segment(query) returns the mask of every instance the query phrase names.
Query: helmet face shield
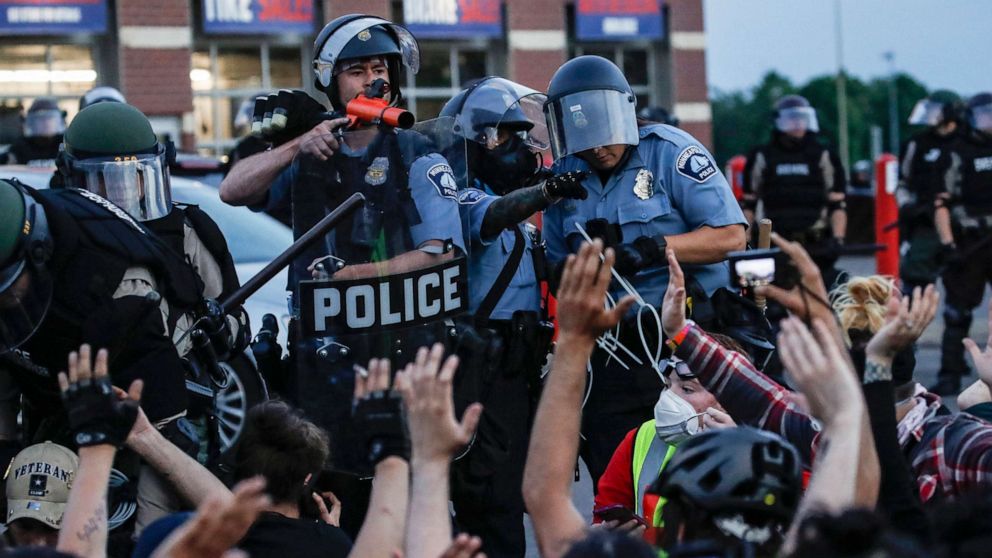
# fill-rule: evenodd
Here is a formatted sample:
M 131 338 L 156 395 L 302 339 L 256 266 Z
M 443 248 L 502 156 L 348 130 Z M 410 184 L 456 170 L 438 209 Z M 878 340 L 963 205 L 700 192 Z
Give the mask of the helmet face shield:
M 85 159 L 72 161 L 73 186 L 85 189 L 109 200 L 140 222 L 162 218 L 171 212 L 171 197 L 170 180 L 167 163 L 166 148 L 160 144 L 157 153 Z
M 978 130 L 988 133 L 992 133 L 992 104 L 988 104 L 969 108 L 969 120 L 972 127 Z
M 814 133 L 819 132 L 818 122 L 815 109 L 811 107 L 792 107 L 778 110 L 775 122 L 776 129 L 784 133 L 809 131 Z
M 29 111 L 27 114 L 24 125 L 24 137 L 53 137 L 64 133 L 66 125 L 61 111 L 52 109 Z
M 15 349 L 29 339 L 40 326 L 45 317 L 52 298 L 53 284 L 50 274 L 42 267 L 36 267 L 23 259 L 0 271 L 5 281 L 0 287 L 0 355 Z
M 566 95 L 549 102 L 544 107 L 552 151 L 556 160 L 566 156 L 599 147 L 611 145 L 638 145 L 639 139 L 634 100 L 630 93 L 613 90 L 586 90 Z
M 414 37 L 406 28 L 392 23 L 384 19 L 370 16 L 358 18 L 350 21 L 334 31 L 321 48 L 320 52 L 314 58 L 314 72 L 319 83 L 326 87 L 331 85 L 334 74 L 334 69 L 340 58 L 341 53 L 349 42 L 363 32 L 374 26 L 382 26 L 392 32 L 398 40 L 402 63 L 415 75 L 419 70 L 420 62 L 419 45 Z
M 466 98 L 456 117 L 456 131 L 467 139 L 482 144 L 490 150 L 504 143 L 511 135 L 517 137 L 533 150 L 540 151 L 548 148 L 547 126 L 543 113 L 543 107 L 546 96 L 532 89 L 501 78 L 490 78 L 468 91 Z
M 40 326 L 48 310 L 53 295 L 53 281 L 46 267 L 51 243 L 46 217 L 43 208 L 25 193 L 24 197 L 25 209 L 25 233 L 12 257 L 0 271 L 0 355 L 15 349 L 29 339 Z
M 936 126 L 942 121 L 943 111 L 943 104 L 926 99 L 921 99 L 914 107 L 907 122 L 912 125 L 917 125 Z

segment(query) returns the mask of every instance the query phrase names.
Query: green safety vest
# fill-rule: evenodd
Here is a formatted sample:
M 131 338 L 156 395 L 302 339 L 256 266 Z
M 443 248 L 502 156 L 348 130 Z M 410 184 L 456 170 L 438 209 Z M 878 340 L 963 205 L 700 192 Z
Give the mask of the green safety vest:
M 676 447 L 665 443 L 658 439 L 654 419 L 645 422 L 639 427 L 634 442 L 632 468 L 634 489 L 634 495 L 637 515 L 645 518 L 645 511 L 643 507 L 643 498 L 647 489 L 657 478 L 676 451 Z M 647 518 L 654 527 L 662 526 L 661 511 L 666 500 L 660 497 L 651 518 Z

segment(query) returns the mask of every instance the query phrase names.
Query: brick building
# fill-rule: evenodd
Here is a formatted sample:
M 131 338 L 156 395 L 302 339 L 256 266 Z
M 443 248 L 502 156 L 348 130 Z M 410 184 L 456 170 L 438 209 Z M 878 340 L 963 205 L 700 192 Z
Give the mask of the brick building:
M 72 117 L 80 94 L 96 85 L 112 85 L 152 118 L 156 131 L 182 140 L 184 149 L 223 153 L 236 139 L 233 120 L 242 101 L 264 91 L 281 88 L 309 88 L 312 41 L 323 23 L 346 13 L 369 13 L 407 24 L 421 42 L 422 66 L 418 76 L 410 76 L 403 90 L 418 118 L 430 118 L 467 80 L 496 73 L 543 91 L 556 68 L 570 56 L 596 53 L 614 60 L 625 72 L 638 97 L 638 106 L 655 105 L 673 108 L 684 128 L 708 145 L 712 142 L 705 65 L 705 40 L 702 0 L 47 0 L 43 3 L 24 0 L 0 0 L 0 106 L 27 106 L 36 95 L 54 95 Z

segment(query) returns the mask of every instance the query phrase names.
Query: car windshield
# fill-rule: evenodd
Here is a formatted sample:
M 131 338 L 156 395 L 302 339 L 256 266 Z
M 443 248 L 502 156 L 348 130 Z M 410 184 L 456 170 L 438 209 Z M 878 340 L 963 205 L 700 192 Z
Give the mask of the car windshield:
M 292 233 L 287 227 L 266 215 L 255 213 L 244 207 L 229 206 L 221 201 L 216 190 L 208 187 L 178 187 L 174 186 L 172 192 L 174 201 L 197 205 L 217 222 L 226 239 L 235 263 L 262 262 L 266 263 L 272 260 L 292 243 Z

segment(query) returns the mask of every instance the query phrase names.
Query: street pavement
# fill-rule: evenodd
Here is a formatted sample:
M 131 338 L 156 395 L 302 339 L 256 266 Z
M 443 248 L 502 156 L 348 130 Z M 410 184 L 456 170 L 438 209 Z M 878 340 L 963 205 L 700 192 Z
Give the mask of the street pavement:
M 916 376 L 916 380 L 927 387 L 935 383 L 940 363 L 940 347 L 943 328 L 943 303 L 934 321 L 921 337 L 918 343 Z M 580 480 L 573 485 L 573 502 L 587 521 L 591 522 L 593 503 L 592 485 L 584 464 L 580 464 Z M 987 325 L 987 311 L 989 300 L 989 289 L 986 290 L 982 305 L 975 309 L 971 337 L 983 347 L 989 333 Z M 875 261 L 871 256 L 843 257 L 837 266 L 853 275 L 869 275 L 875 272 Z M 528 557 L 538 557 L 538 553 L 529 516 L 525 520 L 527 529 Z M 945 398 L 944 403 L 953 410 L 958 410 L 954 398 Z M 977 378 L 973 373 L 963 382 L 963 386 L 967 386 Z M 945 297 L 941 290 L 942 302 Z

